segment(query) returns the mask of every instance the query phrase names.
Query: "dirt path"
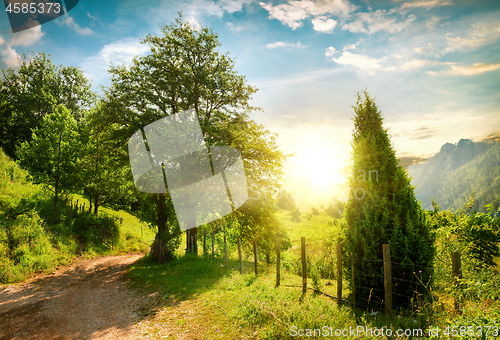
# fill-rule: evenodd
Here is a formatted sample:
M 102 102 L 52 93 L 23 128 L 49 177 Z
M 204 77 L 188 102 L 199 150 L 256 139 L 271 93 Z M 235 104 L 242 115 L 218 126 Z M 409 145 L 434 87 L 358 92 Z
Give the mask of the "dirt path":
M 143 297 L 126 287 L 126 282 L 122 278 L 128 265 L 139 259 L 143 255 L 126 255 L 105 257 L 84 261 L 79 261 L 71 266 L 57 270 L 53 274 L 37 277 L 26 283 L 14 286 L 4 286 L 0 288 L 0 339 L 116 339 L 141 339 L 141 332 L 136 323 L 141 319 L 141 311 L 148 308 L 149 302 L 147 297 Z

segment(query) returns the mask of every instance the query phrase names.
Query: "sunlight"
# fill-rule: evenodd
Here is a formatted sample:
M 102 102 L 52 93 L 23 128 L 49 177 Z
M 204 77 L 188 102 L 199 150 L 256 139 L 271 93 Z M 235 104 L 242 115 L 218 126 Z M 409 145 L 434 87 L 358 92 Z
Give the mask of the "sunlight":
M 336 150 L 330 147 L 318 145 L 317 144 L 299 149 L 291 160 L 294 169 L 291 177 L 300 178 L 311 187 L 326 187 L 337 184 L 342 183 L 345 178 L 340 172 L 341 169 L 344 165 Z

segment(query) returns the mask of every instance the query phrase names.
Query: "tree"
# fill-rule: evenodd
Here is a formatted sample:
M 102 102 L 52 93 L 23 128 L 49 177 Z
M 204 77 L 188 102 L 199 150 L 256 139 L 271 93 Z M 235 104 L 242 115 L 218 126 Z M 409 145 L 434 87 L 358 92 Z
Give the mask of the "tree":
M 40 128 L 34 130 L 30 142 L 26 141 L 22 143 L 17 152 L 21 166 L 27 169 L 36 184 L 42 184 L 54 192 L 53 218 L 55 222 L 57 215 L 57 204 L 60 197 L 64 197 L 66 193 L 78 187 L 80 181 L 79 174 L 78 160 L 82 150 L 77 129 L 77 123 L 70 111 L 61 104 L 51 113 L 45 114 Z
M 347 249 L 345 261 L 351 261 L 347 257 L 353 251 L 355 258 L 356 295 L 367 300 L 371 293 L 371 301 L 384 300 L 384 293 L 382 244 L 390 244 L 393 277 L 407 281 L 393 280 L 393 303 L 397 306 L 406 306 L 416 290 L 424 294 L 423 288 L 416 279 L 414 273 L 422 270 L 421 277 L 422 282 L 428 282 L 433 274 L 430 270 L 435 252 L 433 237 L 429 231 L 429 227 L 422 209 L 416 198 L 408 175 L 398 162 L 389 137 L 388 130 L 383 127 L 383 118 L 375 103 L 366 91 L 357 94 L 357 101 L 354 107 L 353 156 L 352 172 L 349 181 L 350 188 L 348 200 L 345 207 L 344 214 L 347 225 Z
M 241 152 L 251 190 L 258 191 L 262 189 L 276 187 L 275 178 L 279 175 L 284 156 L 276 149 L 275 136 L 264 130 L 263 127 L 248 119 L 248 115 L 254 108 L 249 105 L 249 100 L 256 89 L 246 84 L 245 77 L 238 75 L 234 70 L 234 61 L 229 58 L 228 54 L 221 54 L 216 50 L 220 45 L 217 35 L 210 29 L 203 27 L 196 29 L 179 17 L 172 24 L 161 27 L 163 37 L 149 35 L 141 41 L 151 47 L 150 54 L 135 59 L 129 68 L 123 66 L 111 67 L 110 72 L 112 78 L 111 87 L 105 90 L 105 102 L 102 115 L 94 120 L 99 124 L 104 124 L 111 132 L 108 137 L 109 142 L 117 150 L 126 150 L 128 140 L 136 131 L 161 118 L 189 109 L 194 109 L 199 119 L 203 135 L 207 146 L 224 145 L 238 148 Z M 176 224 L 171 220 L 173 209 L 168 193 L 156 195 L 155 201 L 156 211 L 155 224 L 159 227 L 154 245 L 153 254 L 158 254 L 157 260 L 169 259 L 173 250 L 167 246 L 170 236 L 174 237 Z M 191 228 L 186 231 L 187 240 L 196 235 L 196 228 Z M 127 152 L 120 152 L 123 164 L 128 164 Z M 191 243 L 187 242 L 187 251 L 191 250 Z
M 344 209 L 344 204 L 341 200 L 334 198 L 329 202 L 328 206 L 325 210 L 329 216 L 330 216 L 334 218 L 340 219 L 343 211 Z
M 117 206 L 121 206 L 129 204 L 134 201 L 133 194 L 133 184 L 129 179 L 129 168 L 119 161 L 120 157 L 116 150 L 111 149 L 106 137 L 109 132 L 104 126 L 96 124 L 91 124 L 93 117 L 100 116 L 102 107 L 100 102 L 91 109 L 81 125 L 81 129 L 82 141 L 84 145 L 82 156 L 79 163 L 83 178 L 82 187 L 85 193 L 89 195 L 90 211 L 94 210 L 94 214 L 97 214 L 99 206 L 105 204 L 111 204 Z
M 64 104 L 70 111 L 75 119 L 79 121 L 90 106 L 94 97 L 89 82 L 81 70 L 75 67 L 57 67 L 52 64 L 50 56 L 46 56 L 43 51 L 34 56 L 22 55 L 21 64 L 18 68 L 11 68 L 2 71 L 0 90 L 0 145 L 9 157 L 15 157 L 16 147 L 25 141 L 31 141 L 32 130 L 38 128 L 43 120 L 44 116 L 52 112 L 57 105 Z

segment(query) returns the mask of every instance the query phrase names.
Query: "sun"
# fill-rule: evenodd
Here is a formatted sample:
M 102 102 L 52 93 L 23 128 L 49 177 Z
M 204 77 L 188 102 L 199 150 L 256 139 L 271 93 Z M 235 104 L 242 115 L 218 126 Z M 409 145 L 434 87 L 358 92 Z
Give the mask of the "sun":
M 337 150 L 331 147 L 318 145 L 318 144 L 300 148 L 291 159 L 292 173 L 291 175 L 297 179 L 299 178 L 309 186 L 319 188 L 324 187 L 328 187 L 333 185 L 342 183 L 345 179 L 345 178 L 340 171 L 344 165 L 342 160 L 339 156 Z

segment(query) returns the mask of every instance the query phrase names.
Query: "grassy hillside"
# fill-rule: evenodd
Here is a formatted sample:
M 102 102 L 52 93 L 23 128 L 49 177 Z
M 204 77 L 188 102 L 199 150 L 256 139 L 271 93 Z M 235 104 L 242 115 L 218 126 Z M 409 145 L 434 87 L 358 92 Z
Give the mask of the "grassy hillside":
M 78 194 L 70 198 L 68 203 L 59 207 L 59 218 L 55 223 L 52 219 L 52 197 L 40 186 L 30 183 L 28 174 L 0 150 L 0 283 L 12 283 L 21 281 L 37 272 L 50 272 L 53 268 L 70 262 L 77 256 L 91 257 L 96 255 L 117 254 L 131 252 L 146 252 L 154 237 L 154 233 L 134 216 L 124 211 L 115 211 L 105 207 L 101 208 L 98 216 L 83 212 L 78 212 L 68 206 L 71 200 L 88 205 L 88 201 Z M 102 232 L 96 225 L 106 226 L 114 236 L 112 248 L 101 243 Z

